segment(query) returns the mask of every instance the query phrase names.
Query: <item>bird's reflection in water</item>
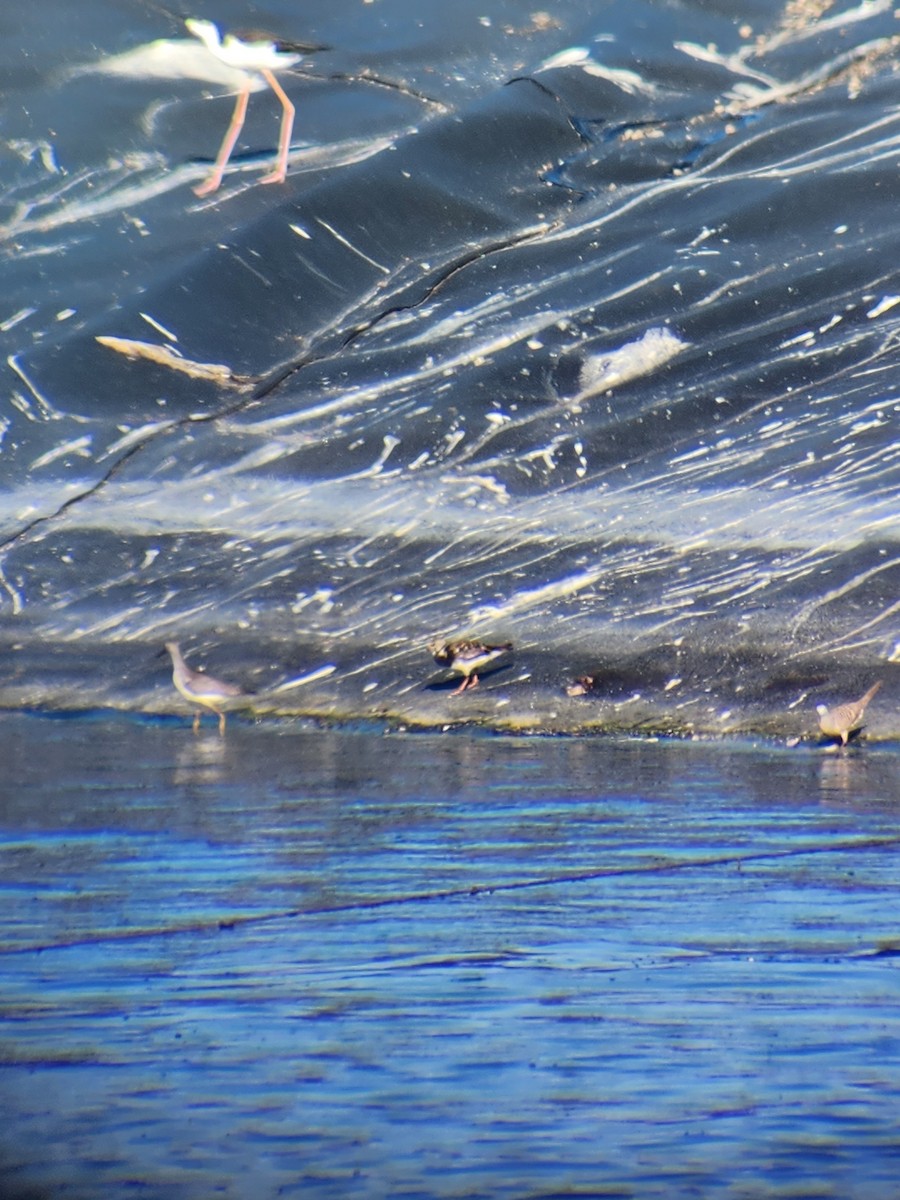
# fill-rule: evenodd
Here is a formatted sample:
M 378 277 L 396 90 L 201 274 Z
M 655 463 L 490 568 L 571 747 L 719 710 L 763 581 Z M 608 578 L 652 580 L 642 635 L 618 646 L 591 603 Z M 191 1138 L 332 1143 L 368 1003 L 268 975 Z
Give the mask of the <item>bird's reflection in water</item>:
M 174 755 L 175 765 L 173 780 L 176 785 L 189 787 L 193 784 L 210 784 L 219 783 L 227 773 L 229 762 L 228 742 L 216 732 L 201 732 L 178 739 L 177 748 Z
M 819 786 L 822 801 L 827 802 L 829 798 L 828 792 L 838 792 L 842 794 L 842 799 L 846 799 L 846 794 L 855 791 L 862 791 L 860 773 L 866 769 L 863 758 L 856 749 L 846 749 L 840 746 L 834 745 L 826 749 L 820 757 L 818 766 Z

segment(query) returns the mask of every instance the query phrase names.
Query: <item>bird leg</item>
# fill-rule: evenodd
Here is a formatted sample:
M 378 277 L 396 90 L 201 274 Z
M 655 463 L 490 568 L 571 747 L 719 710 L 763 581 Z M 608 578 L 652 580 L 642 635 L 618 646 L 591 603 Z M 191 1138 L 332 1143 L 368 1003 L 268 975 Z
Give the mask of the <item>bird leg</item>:
M 193 732 L 196 733 L 199 731 L 200 723 L 202 713 L 201 709 L 194 712 L 193 728 Z
M 226 718 L 224 711 L 219 713 L 219 729 L 220 735 L 224 735 L 225 730 Z
M 472 674 L 474 675 L 464 677 L 460 685 L 449 694 L 452 695 L 458 695 L 469 689 L 474 688 L 478 686 L 478 678 L 477 674 Z
M 221 183 L 225 167 L 230 157 L 244 123 L 249 99 L 250 89 L 249 83 L 238 93 L 231 120 L 219 150 L 212 173 L 204 182 L 193 189 L 197 197 L 203 197 L 217 190 Z
M 263 177 L 260 182 L 265 184 L 283 182 L 286 176 L 288 157 L 295 113 L 295 107 L 286 94 L 271 70 L 263 69 L 262 73 L 266 81 L 278 97 L 283 107 L 283 115 L 279 141 L 278 155 L 275 170 Z

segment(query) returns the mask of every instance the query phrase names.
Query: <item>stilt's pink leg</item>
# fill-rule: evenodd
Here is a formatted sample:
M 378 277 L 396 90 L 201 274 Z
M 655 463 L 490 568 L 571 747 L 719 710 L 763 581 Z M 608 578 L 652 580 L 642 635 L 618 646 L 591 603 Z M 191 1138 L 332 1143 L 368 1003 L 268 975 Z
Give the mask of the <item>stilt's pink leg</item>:
M 283 115 L 279 141 L 279 147 L 275 170 L 263 177 L 259 182 L 266 183 L 282 183 L 286 177 L 288 157 L 295 113 L 295 107 L 286 94 L 270 69 L 264 69 L 262 73 L 266 81 L 278 97 L 283 107 Z
M 213 170 L 207 180 L 193 189 L 196 195 L 200 197 L 207 195 L 217 190 L 221 183 L 225 167 L 230 157 L 245 120 L 250 90 L 249 85 L 238 93 L 232 117 L 215 162 Z

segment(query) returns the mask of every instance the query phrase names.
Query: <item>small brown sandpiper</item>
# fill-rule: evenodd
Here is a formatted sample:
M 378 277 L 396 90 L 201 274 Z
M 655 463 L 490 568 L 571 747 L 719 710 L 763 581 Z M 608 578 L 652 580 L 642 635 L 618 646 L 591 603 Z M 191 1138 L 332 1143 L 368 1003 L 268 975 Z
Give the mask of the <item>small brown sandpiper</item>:
M 512 650 L 512 643 L 490 645 L 478 640 L 438 641 L 429 643 L 427 648 L 438 664 L 462 675 L 462 683 L 450 694 L 455 695 L 478 686 L 478 672 L 489 663 Z

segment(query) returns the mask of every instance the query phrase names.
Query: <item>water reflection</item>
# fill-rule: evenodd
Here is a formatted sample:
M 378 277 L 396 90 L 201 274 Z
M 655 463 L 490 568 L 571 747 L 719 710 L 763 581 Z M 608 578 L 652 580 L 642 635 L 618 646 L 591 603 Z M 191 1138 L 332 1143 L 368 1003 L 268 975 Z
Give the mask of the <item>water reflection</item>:
M 210 784 L 221 780 L 231 757 L 227 737 L 216 732 L 205 732 L 202 728 L 195 734 L 191 731 L 173 731 L 175 769 L 173 780 L 176 786 L 189 788 L 193 784 Z
M 897 752 L 866 747 L 842 756 L 748 745 L 346 732 L 320 727 L 234 722 L 224 739 L 170 723 L 49 721 L 0 715 L 0 742 L 11 750 L 0 812 L 0 965 L 8 1044 L 1 1088 L 6 1122 L 0 1154 L 38 1190 L 59 1183 L 47 1145 L 65 1148 L 66 1180 L 72 1195 L 125 1195 L 123 1180 L 145 1179 L 148 1195 L 171 1195 L 171 1162 L 191 1153 L 176 1195 L 201 1200 L 235 1178 L 253 1180 L 261 1157 L 281 1190 L 344 1200 L 351 1170 L 381 1193 L 523 1195 L 540 1175 L 546 1195 L 571 1190 L 572 1179 L 628 1194 L 677 1195 L 686 1176 L 708 1193 L 727 1136 L 730 1162 L 757 1139 L 760 1110 L 795 1179 L 814 1173 L 807 1141 L 792 1134 L 796 1113 L 814 1111 L 817 1128 L 876 1190 L 896 1169 L 890 1113 L 900 1104 L 895 1007 L 886 958 L 858 955 L 895 933 L 884 900 L 896 850 Z M 599 1139 L 620 1149 L 608 1170 L 583 1148 Z

